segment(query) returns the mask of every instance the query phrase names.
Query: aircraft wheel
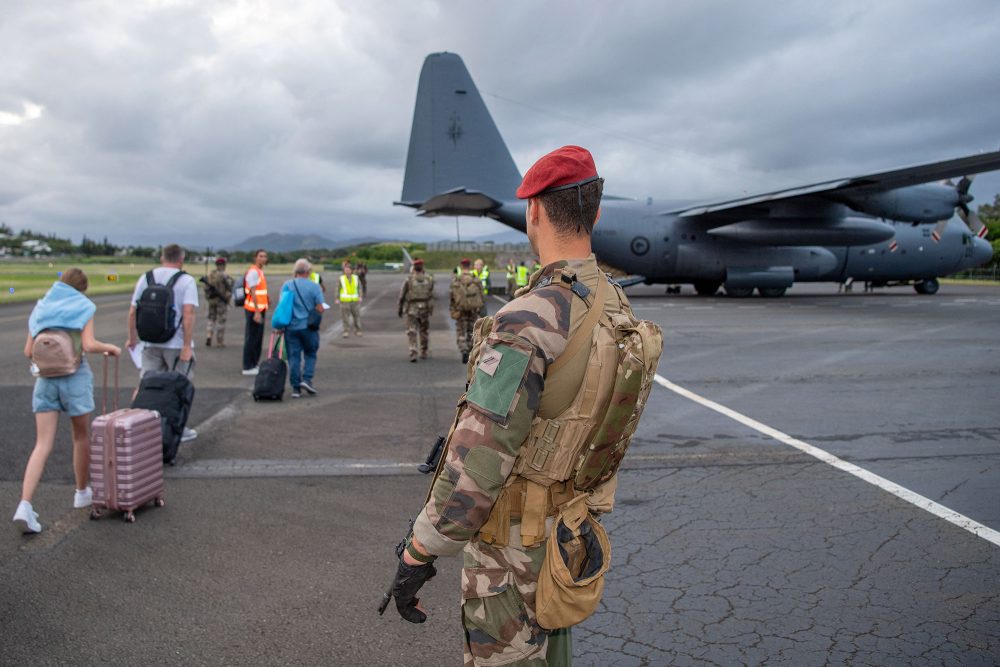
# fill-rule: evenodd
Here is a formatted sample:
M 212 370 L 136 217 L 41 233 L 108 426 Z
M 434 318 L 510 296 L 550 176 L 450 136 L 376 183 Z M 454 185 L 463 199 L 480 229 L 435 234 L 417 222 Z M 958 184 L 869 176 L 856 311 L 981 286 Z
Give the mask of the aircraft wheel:
M 766 298 L 778 298 L 783 296 L 786 292 L 786 288 L 776 288 L 758 287 L 757 290 L 760 296 Z
M 720 283 L 716 281 L 699 281 L 694 283 L 694 288 L 697 294 L 703 296 L 714 296 L 717 292 L 720 286 Z
M 928 295 L 932 295 L 938 292 L 940 286 L 939 281 L 935 278 L 929 278 L 922 281 L 917 282 L 913 284 L 915 291 L 919 294 Z
M 745 298 L 750 297 L 753 293 L 754 288 L 750 287 L 732 287 L 726 286 L 725 289 L 726 296 L 734 298 Z

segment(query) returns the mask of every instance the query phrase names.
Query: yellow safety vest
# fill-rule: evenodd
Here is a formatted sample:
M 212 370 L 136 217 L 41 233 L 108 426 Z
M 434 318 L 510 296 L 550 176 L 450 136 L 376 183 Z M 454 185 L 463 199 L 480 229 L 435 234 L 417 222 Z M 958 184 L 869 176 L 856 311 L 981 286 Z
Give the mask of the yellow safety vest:
M 481 273 L 474 271 L 472 272 L 476 279 L 481 282 L 483 289 L 484 295 L 489 293 L 489 271 L 487 266 L 484 266 Z
M 350 282 L 345 274 L 340 277 L 340 291 L 339 298 L 341 302 L 354 302 L 359 301 L 359 296 L 358 287 L 359 283 L 357 275 L 350 275 Z
M 513 264 L 508 264 L 506 267 L 506 278 L 508 281 L 515 277 L 516 269 Z
M 310 280 L 316 284 L 320 284 L 320 274 L 316 272 L 311 272 L 310 275 Z
M 522 265 L 518 265 L 516 272 L 516 286 L 521 287 L 528 285 L 529 276 L 529 272 L 527 267 Z

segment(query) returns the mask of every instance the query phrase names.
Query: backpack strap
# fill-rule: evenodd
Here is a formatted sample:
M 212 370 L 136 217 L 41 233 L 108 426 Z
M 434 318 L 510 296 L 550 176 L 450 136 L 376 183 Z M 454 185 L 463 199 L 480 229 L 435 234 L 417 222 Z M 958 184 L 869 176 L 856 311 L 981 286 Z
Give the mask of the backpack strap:
M 604 305 L 609 284 L 606 276 L 601 271 L 595 296 L 589 307 L 589 311 L 585 319 L 577 330 L 571 336 L 562 354 L 548 366 L 546 373 L 548 374 L 556 372 L 570 360 L 586 344 L 590 342 L 592 333 L 597 325 L 604 310 Z
M 154 273 L 152 269 L 145 273 L 147 283 L 147 287 L 157 285 L 156 281 L 154 277 Z
M 166 287 L 172 289 L 178 280 L 184 275 L 188 275 L 185 271 L 179 270 L 170 278 L 166 284 Z M 152 271 L 150 271 L 148 275 L 152 275 Z

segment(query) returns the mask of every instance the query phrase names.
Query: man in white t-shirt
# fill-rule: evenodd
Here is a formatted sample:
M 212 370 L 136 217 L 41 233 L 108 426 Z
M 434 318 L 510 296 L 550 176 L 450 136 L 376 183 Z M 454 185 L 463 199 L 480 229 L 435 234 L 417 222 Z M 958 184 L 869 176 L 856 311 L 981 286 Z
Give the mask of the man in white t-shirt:
M 172 338 L 162 343 L 144 342 L 140 378 L 151 372 L 174 370 L 188 375 L 189 379 L 193 379 L 193 336 L 195 328 L 196 309 L 199 304 L 197 283 L 192 276 L 186 274 L 179 277 L 173 286 L 174 302 L 177 328 Z M 166 285 L 173 275 L 182 270 L 185 250 L 176 244 L 169 244 L 162 249 L 161 266 L 153 269 L 153 277 L 157 284 Z M 140 342 L 136 322 L 137 302 L 147 286 L 146 273 L 138 279 L 133 295 L 128 318 L 129 332 L 127 346 L 131 351 Z

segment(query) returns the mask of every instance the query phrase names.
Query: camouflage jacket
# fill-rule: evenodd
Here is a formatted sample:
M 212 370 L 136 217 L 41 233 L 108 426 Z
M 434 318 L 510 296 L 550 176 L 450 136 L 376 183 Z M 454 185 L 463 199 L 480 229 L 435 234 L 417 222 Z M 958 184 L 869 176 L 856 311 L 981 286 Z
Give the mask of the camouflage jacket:
M 213 300 L 228 303 L 232 296 L 234 281 L 233 277 L 218 269 L 214 269 L 205 280 L 205 296 L 207 300 Z
M 408 315 L 431 315 L 433 311 L 434 299 L 434 279 L 433 274 L 424 272 L 418 273 L 413 271 L 402 285 L 398 302 L 398 311 L 401 313 L 405 312 Z M 411 297 L 411 286 L 418 276 L 422 276 L 429 280 L 430 285 L 429 289 L 431 293 L 430 298 L 425 300 L 413 300 Z
M 571 333 L 581 324 L 589 310 L 586 302 L 571 290 L 550 283 L 562 267 L 571 270 L 593 295 L 598 281 L 608 279 L 598 268 L 594 255 L 586 259 L 554 262 L 532 275 L 528 285 L 517 292 L 518 296 L 498 311 L 492 331 L 485 340 L 491 351 L 479 357 L 477 369 L 485 370 L 488 381 L 479 372 L 460 402 L 454 428 L 449 439 L 441 469 L 433 484 L 429 500 L 415 521 L 414 535 L 430 553 L 437 555 L 457 554 L 485 523 L 525 441 L 536 413 L 550 419 L 568 406 L 575 392 L 561 405 L 553 405 L 546 392 L 546 370 L 565 349 Z M 630 308 L 622 290 L 617 287 L 608 291 L 604 309 Z M 559 383 L 581 383 L 585 365 L 576 379 L 560 374 Z M 612 495 L 616 477 L 605 483 Z M 602 510 L 612 508 L 609 499 Z

